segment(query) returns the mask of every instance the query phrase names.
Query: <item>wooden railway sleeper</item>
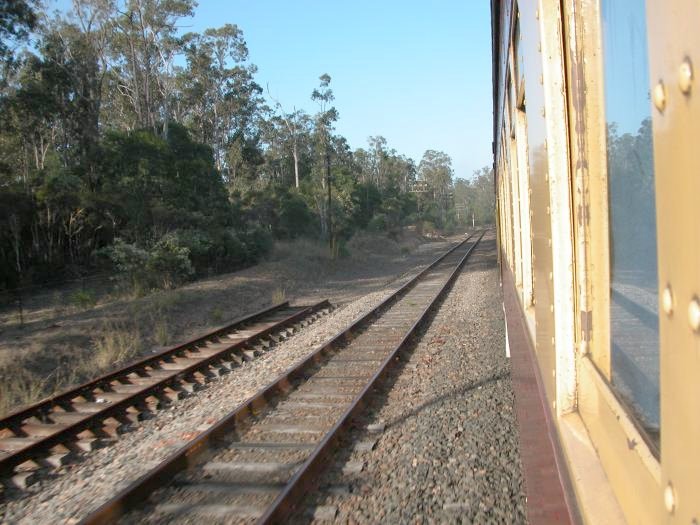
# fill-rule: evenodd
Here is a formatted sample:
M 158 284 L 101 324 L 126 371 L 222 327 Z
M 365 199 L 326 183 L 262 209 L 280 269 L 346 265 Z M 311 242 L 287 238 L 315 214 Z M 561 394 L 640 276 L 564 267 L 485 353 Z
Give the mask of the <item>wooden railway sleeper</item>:
M 6 429 L 14 429 L 14 437 L 0 438 L 0 451 L 7 449 L 0 459 L 6 458 L 7 454 L 39 442 L 76 424 L 87 423 L 87 427 L 72 436 L 67 435 L 65 444 L 58 443 L 51 447 L 47 455 L 29 458 L 17 467 L 61 465 L 71 452 L 77 450 L 92 450 L 99 442 L 100 436 L 115 437 L 133 423 L 146 417 L 151 411 L 200 387 L 207 381 L 240 365 L 244 358 L 233 349 L 218 354 L 208 345 L 199 346 L 195 344 L 172 353 L 160 361 L 151 362 L 142 369 L 135 368 L 125 376 L 109 378 L 76 390 L 71 398 L 59 398 L 57 404 L 40 407 L 34 415 L 35 422 L 26 420 L 18 425 L 4 425 Z M 136 393 L 133 406 L 125 406 L 123 412 L 111 412 L 103 419 L 87 422 L 91 414 L 100 412 L 107 406 L 124 401 Z M 207 361 L 205 370 L 189 370 L 189 377 L 179 373 L 202 362 Z M 138 396 L 160 381 L 160 388 L 144 397 Z M 296 330 L 287 327 L 282 329 L 285 337 Z M 268 348 L 275 342 L 269 339 L 261 347 Z M 236 346 L 234 342 L 230 341 L 216 347 Z M 256 355 L 256 348 L 250 350 Z

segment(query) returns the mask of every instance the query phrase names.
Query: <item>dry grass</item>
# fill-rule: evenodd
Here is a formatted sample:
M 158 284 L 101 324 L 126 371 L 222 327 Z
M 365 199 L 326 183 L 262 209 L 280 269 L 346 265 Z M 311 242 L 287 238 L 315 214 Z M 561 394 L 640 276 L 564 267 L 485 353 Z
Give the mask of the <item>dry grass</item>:
M 0 367 L 0 415 L 4 415 L 12 411 L 17 407 L 31 403 L 41 398 L 48 389 L 48 386 L 51 381 L 51 377 L 47 377 L 42 379 L 20 365 L 15 363 L 9 363 Z
M 271 302 L 274 306 L 274 304 L 278 304 L 284 302 L 286 299 L 286 291 L 284 288 L 278 287 L 272 292 L 271 297 Z
M 380 235 L 375 233 L 361 232 L 357 232 L 348 242 L 346 247 L 351 253 L 363 256 L 376 253 L 389 254 L 397 254 L 400 250 L 398 243 L 394 240 L 384 235 Z
M 104 323 L 102 332 L 99 336 L 93 339 L 94 350 L 89 359 L 84 363 L 83 367 L 87 373 L 104 371 L 124 362 L 138 354 L 142 345 L 142 339 L 139 331 L 122 323 Z
M 213 323 L 218 324 L 222 323 L 224 318 L 224 314 L 220 307 L 214 307 L 210 312 L 209 316 L 210 318 Z
M 274 261 L 286 261 L 293 262 L 297 260 L 304 261 L 308 264 L 308 261 L 323 262 L 327 262 L 331 260 L 331 255 L 327 244 L 304 238 L 299 238 L 294 240 L 284 241 L 278 241 L 275 245 L 271 255 L 270 259 Z
M 153 331 L 154 339 L 157 344 L 161 346 L 166 346 L 171 340 L 171 333 L 167 318 L 161 314 L 161 316 L 154 319 L 153 322 Z
M 0 365 L 0 417 L 10 412 L 106 372 L 136 356 L 142 347 L 142 337 L 139 330 L 124 323 L 106 321 L 100 334 L 94 338 L 92 348 L 78 353 L 68 362 L 56 362 L 53 371 L 47 374 L 32 371 L 32 365 L 24 359 L 7 360 Z
M 138 298 L 113 290 L 111 282 L 100 288 L 91 288 L 91 293 L 86 295 L 77 294 L 74 288 L 62 291 L 54 290 L 32 299 L 26 314 L 35 320 L 48 321 L 59 312 L 67 317 L 46 328 L 37 326 L 34 333 L 6 330 L 0 348 L 0 415 L 99 375 L 131 359 L 152 345 L 167 346 L 183 334 L 211 323 L 220 324 L 226 317 L 243 314 L 230 304 L 230 289 L 222 290 L 220 280 L 215 280 L 193 289 L 163 290 Z M 298 293 L 298 283 L 320 282 L 347 266 L 351 268 L 355 259 L 364 266 L 375 264 L 372 258 L 375 254 L 394 257 L 425 243 L 425 239 L 409 231 L 396 242 L 378 234 L 359 233 L 345 246 L 352 256 L 333 260 L 327 244 L 306 239 L 278 242 L 267 265 L 263 265 L 264 284 L 254 280 L 251 292 L 243 285 L 241 295 L 263 303 L 262 297 L 269 297 L 273 303 L 279 303 Z M 101 309 L 94 317 L 88 307 L 87 314 L 79 316 L 77 311 L 90 305 L 94 300 Z M 226 277 L 228 284 L 250 278 L 243 273 Z M 15 315 L 17 310 L 11 308 L 0 315 L 0 321 Z

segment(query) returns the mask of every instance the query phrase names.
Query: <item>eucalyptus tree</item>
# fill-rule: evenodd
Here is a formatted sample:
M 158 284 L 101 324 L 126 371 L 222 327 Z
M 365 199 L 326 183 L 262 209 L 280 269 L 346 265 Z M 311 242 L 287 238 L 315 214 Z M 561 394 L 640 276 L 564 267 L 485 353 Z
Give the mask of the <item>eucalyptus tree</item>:
M 177 22 L 184 17 L 192 16 L 196 4 L 194 0 L 126 0 L 117 7 L 118 15 L 113 21 L 117 30 L 115 36 L 112 40 L 113 70 L 116 76 L 118 93 L 126 100 L 131 111 L 130 119 L 126 124 L 128 128 L 149 128 L 158 133 L 158 122 L 164 122 L 163 134 L 167 135 L 167 124 L 170 117 L 170 98 L 174 89 L 172 81 L 174 59 L 181 49 L 181 42 L 178 36 Z
M 300 157 L 299 147 L 300 138 L 309 128 L 310 120 L 308 116 L 304 111 L 295 109 L 290 113 L 286 112 L 280 102 L 270 94 L 268 89 L 268 94 L 275 104 L 275 108 L 278 113 L 274 118 L 278 123 L 282 123 L 284 127 L 278 127 L 280 130 L 280 135 L 285 135 L 286 142 L 290 143 L 292 152 L 294 174 L 295 188 L 300 188 L 299 156 Z
M 452 178 L 453 174 L 451 159 L 446 153 L 434 150 L 427 150 L 424 154 L 418 167 L 418 176 L 428 184 L 432 200 L 431 204 L 437 208 L 441 222 L 444 224 L 447 216 L 447 209 L 451 203 L 450 198 L 453 188 Z
M 99 146 L 102 121 L 102 107 L 110 70 L 109 47 L 114 31 L 112 21 L 116 13 L 113 0 L 73 0 L 73 8 L 66 17 L 60 16 L 48 20 L 43 24 L 40 40 L 40 51 L 43 58 L 45 75 L 50 75 L 61 91 L 59 95 L 62 114 L 64 144 L 56 144 L 56 149 L 60 152 L 64 166 L 74 166 L 84 179 L 90 191 L 95 191 L 99 183 Z
M 22 42 L 26 41 L 37 22 L 37 16 L 35 11 L 36 3 L 34 0 L 0 0 L 0 66 L 2 73 L 0 77 L 3 85 L 7 78 L 8 70 L 12 65 L 15 53 L 15 48 Z
M 286 113 L 276 114 L 265 120 L 262 129 L 262 139 L 265 144 L 265 155 L 267 168 L 276 174 L 274 178 L 299 190 L 303 178 L 308 174 L 313 158 L 312 129 L 312 121 L 308 114 L 300 110 L 296 110 L 292 113 Z
M 495 190 L 493 169 L 489 166 L 485 166 L 478 170 L 476 170 L 472 176 L 471 185 L 472 191 L 474 195 L 473 200 L 473 208 L 476 221 L 481 224 L 493 223 L 495 216 Z
M 216 167 L 226 179 L 235 180 L 244 170 L 253 150 L 258 149 L 259 129 L 264 108 L 261 89 L 254 79 L 257 67 L 247 63 L 248 51 L 242 32 L 236 25 L 227 24 L 219 28 L 211 28 L 200 34 L 189 33 L 183 37 L 184 50 L 187 66 L 177 71 L 179 115 L 190 128 L 198 141 L 208 144 L 213 148 Z
M 328 237 L 331 247 L 333 243 L 331 173 L 331 141 L 333 129 L 333 123 L 337 121 L 339 115 L 335 107 L 330 105 L 334 99 L 333 91 L 330 87 L 331 78 L 328 74 L 324 74 L 319 77 L 319 87 L 313 90 L 310 98 L 319 105 L 319 111 L 315 117 L 315 133 L 318 150 L 324 160 L 318 166 L 323 165 L 325 169 L 325 176 L 320 175 L 321 187 L 327 191 L 327 200 L 324 207 L 323 199 L 316 198 L 321 217 L 325 216 L 325 223 L 322 223 L 322 231 Z
M 388 153 L 387 148 L 387 142 L 385 138 L 380 135 L 375 137 L 369 137 L 368 141 L 369 149 L 368 147 L 369 159 L 370 179 L 381 192 L 386 183 Z

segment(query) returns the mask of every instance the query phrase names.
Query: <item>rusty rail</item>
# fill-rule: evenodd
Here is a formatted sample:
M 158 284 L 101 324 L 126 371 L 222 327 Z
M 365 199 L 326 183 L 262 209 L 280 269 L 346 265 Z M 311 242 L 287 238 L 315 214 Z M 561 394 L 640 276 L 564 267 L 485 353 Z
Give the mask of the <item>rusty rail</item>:
M 464 265 L 467 259 L 486 232 L 482 232 L 477 241 L 473 244 L 459 261 L 445 283 L 425 307 L 419 316 L 397 346 L 384 360 L 376 372 L 334 426 L 324 437 L 305 462 L 287 484 L 282 492 L 268 509 L 258 523 L 263 524 L 282 523 L 296 505 L 304 496 L 309 488 L 313 487 L 316 476 L 322 472 L 326 460 L 331 454 L 344 430 L 348 428 L 351 422 L 361 411 L 372 391 L 388 373 L 394 360 L 416 332 L 440 298 L 446 294 Z
M 296 381 L 313 377 L 311 370 L 333 351 L 340 348 L 353 339 L 355 335 L 372 324 L 374 320 L 392 307 L 436 267 L 455 251 L 474 238 L 475 233 L 449 250 L 373 309 L 357 318 L 346 328 L 331 338 L 306 358 L 279 376 L 265 388 L 244 402 L 215 425 L 161 462 L 157 467 L 136 480 L 85 518 L 82 523 L 87 524 L 113 523 L 127 512 L 141 504 L 157 489 L 168 485 L 176 474 L 196 465 L 213 450 L 218 449 L 232 431 L 242 429 L 250 423 L 251 416 L 260 412 L 278 397 L 282 397 L 294 390 Z M 332 451 L 341 433 L 363 406 L 370 391 L 386 374 L 395 357 L 405 346 L 439 300 L 448 290 L 469 256 L 483 236 L 483 231 L 469 249 L 461 256 L 437 291 L 427 302 L 400 341 L 387 355 L 369 381 L 325 436 L 314 447 L 311 453 L 274 501 L 260 517 L 260 523 L 276 523 L 285 521 L 299 500 L 313 484 L 326 459 Z
M 326 300 L 307 307 L 290 307 L 287 301 L 246 316 L 206 334 L 143 359 L 62 393 L 45 399 L 26 408 L 16 411 L 0 420 L 0 428 L 6 435 L 0 439 L 0 451 L 8 441 L 26 440 L 27 445 L 0 457 L 0 476 L 6 477 L 15 474 L 16 467 L 29 460 L 42 460 L 53 447 L 68 443 L 83 431 L 99 431 L 105 420 L 122 416 L 128 408 L 140 405 L 148 398 L 168 387 L 182 383 L 184 379 L 201 370 L 205 370 L 214 363 L 255 342 L 287 327 L 320 310 L 330 307 L 330 303 Z M 175 362 L 186 353 L 197 357 L 196 362 L 172 371 L 146 385 L 133 394 L 125 394 L 123 399 L 110 403 L 80 420 L 64 426 L 56 425 L 55 431 L 35 439 L 23 429 L 31 419 L 42 422 L 58 414 L 81 412 L 72 409 L 83 400 L 93 399 L 102 395 L 114 392 L 118 394 L 119 387 L 132 385 L 138 375 L 140 379 L 148 379 L 166 363 Z M 239 338 L 206 355 L 198 356 L 208 343 L 214 343 L 229 334 L 244 328 L 253 328 L 254 334 Z M 268 323 L 264 328 L 255 330 L 255 324 L 285 312 L 284 318 Z M 50 425 L 43 425 L 42 430 L 51 431 Z

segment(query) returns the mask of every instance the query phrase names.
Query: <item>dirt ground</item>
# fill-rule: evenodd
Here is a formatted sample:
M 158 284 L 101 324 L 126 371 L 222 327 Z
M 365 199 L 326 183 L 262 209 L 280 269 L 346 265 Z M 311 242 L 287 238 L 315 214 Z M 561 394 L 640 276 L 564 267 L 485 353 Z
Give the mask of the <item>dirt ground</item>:
M 15 311 L 10 308 L 0 312 L 0 415 L 59 390 L 86 380 L 120 364 L 204 333 L 244 315 L 284 300 L 297 304 L 309 304 L 327 298 L 337 305 L 383 288 L 407 273 L 413 273 L 448 248 L 450 239 L 428 239 L 408 231 L 397 242 L 379 234 L 361 234 L 348 243 L 349 256 L 334 260 L 330 258 L 326 247 L 306 240 L 278 243 L 267 260 L 251 268 L 199 280 L 174 290 L 160 291 L 138 298 L 114 291 L 101 282 L 82 289 L 97 302 L 93 305 L 77 305 L 73 295 L 63 290 L 39 293 L 25 301 L 25 322 L 21 326 Z

